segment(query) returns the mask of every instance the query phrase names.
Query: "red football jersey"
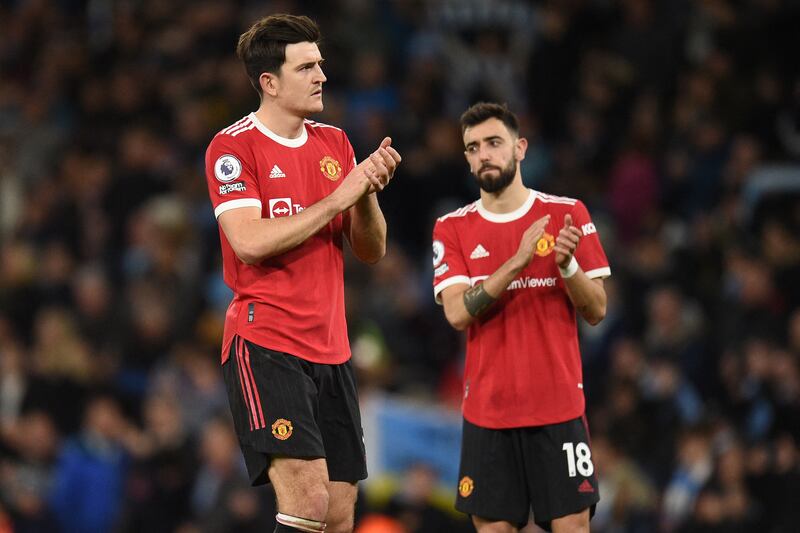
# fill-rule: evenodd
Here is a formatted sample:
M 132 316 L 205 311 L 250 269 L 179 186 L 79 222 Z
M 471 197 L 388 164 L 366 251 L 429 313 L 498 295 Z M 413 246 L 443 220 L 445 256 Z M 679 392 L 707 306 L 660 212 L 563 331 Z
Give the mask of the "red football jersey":
M 227 360 L 231 340 L 237 335 L 267 348 L 288 353 L 317 363 L 338 364 L 350 359 L 350 351 L 345 319 L 344 301 L 342 241 L 346 215 L 339 214 L 325 227 L 294 249 L 254 265 L 248 265 L 238 259 L 221 228 L 220 233 L 225 283 L 234 291 L 234 297 L 226 313 L 221 361 Z M 209 193 L 217 217 L 227 210 L 248 206 L 259 207 L 263 218 L 292 216 L 327 196 L 338 187 L 355 164 L 354 152 L 346 134 L 338 128 L 306 120 L 300 137 L 293 139 L 283 138 L 271 131 L 252 113 L 215 135 L 206 152 L 206 174 Z
M 583 203 L 577 200 L 531 191 L 525 203 L 514 212 L 498 214 L 487 211 L 479 200 L 438 219 L 433 231 L 434 293 L 437 302 L 441 304 L 441 290 L 456 284 L 476 285 L 493 273 L 517 251 L 523 233 L 534 222 L 547 214 L 551 217 L 530 264 L 511 283 L 495 305 L 468 328 L 464 387 L 463 416 L 472 423 L 489 428 L 506 428 L 545 425 L 576 418 L 584 413 L 584 398 L 575 309 L 568 297 L 554 258 L 554 243 L 567 213 L 572 214 L 573 223 L 584 232 L 574 256 L 589 278 L 610 276 L 610 268 L 595 228 Z

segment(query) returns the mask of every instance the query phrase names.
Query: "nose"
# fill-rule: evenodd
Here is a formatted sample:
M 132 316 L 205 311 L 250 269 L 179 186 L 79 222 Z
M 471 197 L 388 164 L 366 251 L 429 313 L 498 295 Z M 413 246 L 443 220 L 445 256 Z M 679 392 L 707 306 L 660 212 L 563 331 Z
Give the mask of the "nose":
M 314 79 L 315 83 L 319 83 L 321 84 L 327 81 L 327 78 L 324 73 L 320 65 L 317 65 L 315 70 L 315 74 L 316 74 Z
M 481 162 L 485 162 L 490 160 L 490 153 L 488 149 L 487 149 L 485 145 L 481 144 L 479 147 L 478 153 L 479 159 Z

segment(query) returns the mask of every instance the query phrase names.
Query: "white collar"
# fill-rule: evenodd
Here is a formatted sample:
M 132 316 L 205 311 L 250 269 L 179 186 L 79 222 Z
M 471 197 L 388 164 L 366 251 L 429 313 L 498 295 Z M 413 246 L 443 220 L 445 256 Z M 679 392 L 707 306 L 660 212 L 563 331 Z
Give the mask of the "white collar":
M 519 219 L 529 212 L 535 201 L 536 195 L 534 190 L 529 189 L 529 196 L 521 206 L 513 211 L 505 213 L 496 213 L 489 211 L 485 208 L 481 198 L 477 202 L 477 212 L 485 219 L 492 222 L 501 223 L 510 222 Z
M 257 118 L 254 112 L 249 115 L 249 116 L 258 130 L 266 136 L 278 143 L 284 146 L 292 148 L 297 148 L 303 146 L 306 142 L 308 137 L 305 122 L 303 122 L 302 132 L 297 138 L 288 138 L 280 136 L 271 130 Z

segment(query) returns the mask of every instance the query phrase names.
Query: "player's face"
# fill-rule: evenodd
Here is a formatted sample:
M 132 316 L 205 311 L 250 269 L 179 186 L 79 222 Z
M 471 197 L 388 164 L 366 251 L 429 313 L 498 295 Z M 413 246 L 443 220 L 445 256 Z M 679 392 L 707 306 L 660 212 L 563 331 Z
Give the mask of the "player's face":
M 323 59 L 316 43 L 308 42 L 287 44 L 285 51 L 285 61 L 276 80 L 277 88 L 277 100 L 284 108 L 304 117 L 323 110 L 322 85 L 327 79 L 322 70 L 321 66 Z
M 513 135 L 499 119 L 491 118 L 484 122 L 466 129 L 464 133 L 465 154 L 471 170 L 482 190 L 493 193 L 504 190 L 514 179 L 518 173 L 519 162 L 524 158 L 526 141 Z

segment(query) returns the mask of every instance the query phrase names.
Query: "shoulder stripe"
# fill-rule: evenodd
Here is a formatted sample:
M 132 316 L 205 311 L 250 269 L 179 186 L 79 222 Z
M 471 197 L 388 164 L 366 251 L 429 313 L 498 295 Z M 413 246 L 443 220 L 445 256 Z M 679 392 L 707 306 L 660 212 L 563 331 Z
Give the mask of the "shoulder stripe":
M 537 191 L 536 194 L 539 200 L 545 203 L 554 203 L 570 205 L 574 205 L 578 200 L 568 197 L 558 196 L 542 193 Z
M 460 208 L 450 213 L 444 215 L 436 220 L 441 222 L 448 218 L 455 217 L 462 217 L 466 215 L 471 212 L 477 211 L 477 201 L 465 206 Z
M 228 135 L 235 135 L 237 132 L 254 127 L 254 123 L 251 121 L 247 121 L 243 123 L 234 128 L 229 128 L 227 132 L 225 133 Z
M 226 134 L 240 126 L 241 126 L 244 122 L 249 120 L 249 116 L 246 116 L 241 119 L 233 124 L 227 127 L 220 131 L 220 133 Z
M 230 135 L 234 137 L 244 132 L 252 129 L 256 127 L 254 123 L 250 123 L 247 127 L 243 127 L 231 133 Z
M 305 119 L 307 120 L 303 121 L 310 126 L 313 127 L 332 128 L 337 130 L 342 131 L 341 128 L 332 125 L 321 123 L 314 121 Z

